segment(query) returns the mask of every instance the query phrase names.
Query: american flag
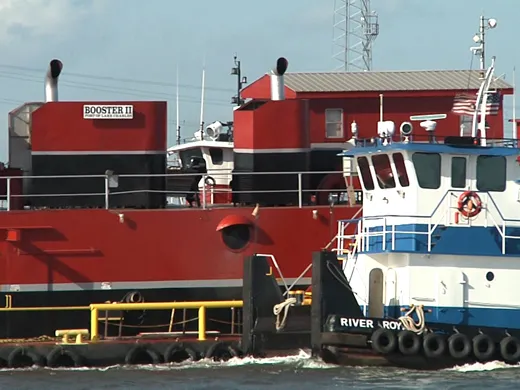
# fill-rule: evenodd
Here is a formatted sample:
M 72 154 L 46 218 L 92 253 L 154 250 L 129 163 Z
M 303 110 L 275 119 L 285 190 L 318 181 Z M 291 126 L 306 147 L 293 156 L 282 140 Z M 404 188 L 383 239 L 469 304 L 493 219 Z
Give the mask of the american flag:
M 475 109 L 477 94 L 460 93 L 456 95 L 454 99 L 452 110 L 453 113 L 459 115 L 472 115 Z M 497 115 L 500 107 L 501 98 L 500 94 L 497 92 L 488 95 L 486 105 L 486 115 Z

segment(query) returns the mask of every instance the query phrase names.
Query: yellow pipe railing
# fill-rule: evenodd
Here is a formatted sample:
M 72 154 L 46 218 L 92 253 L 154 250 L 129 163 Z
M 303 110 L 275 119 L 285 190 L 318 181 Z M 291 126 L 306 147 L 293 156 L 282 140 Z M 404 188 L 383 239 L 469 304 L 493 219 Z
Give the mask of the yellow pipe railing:
M 91 315 L 91 325 L 90 333 L 91 341 L 95 341 L 99 339 L 99 332 L 98 325 L 99 311 L 110 311 L 119 310 L 123 311 L 136 310 L 162 310 L 185 309 L 198 309 L 199 313 L 198 318 L 198 340 L 206 340 L 206 309 L 221 308 L 239 308 L 243 307 L 243 301 L 237 300 L 235 301 L 205 301 L 171 302 L 128 303 L 99 303 L 90 305 Z
M 91 308 L 88 306 L 61 306 L 49 307 L 44 306 L 40 307 L 0 307 L 0 312 L 19 311 L 17 312 L 30 311 L 73 311 L 88 310 Z

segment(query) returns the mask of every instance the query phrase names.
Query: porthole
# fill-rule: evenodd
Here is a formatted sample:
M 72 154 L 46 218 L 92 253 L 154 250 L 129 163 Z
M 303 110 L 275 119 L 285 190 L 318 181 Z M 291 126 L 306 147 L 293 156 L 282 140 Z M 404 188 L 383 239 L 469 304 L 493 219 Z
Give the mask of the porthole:
M 237 251 L 244 249 L 250 241 L 251 237 L 251 230 L 249 225 L 241 224 L 229 226 L 221 230 L 222 239 L 224 243 L 230 250 Z
M 492 272 L 487 272 L 486 276 L 486 280 L 490 282 L 494 280 L 494 273 Z

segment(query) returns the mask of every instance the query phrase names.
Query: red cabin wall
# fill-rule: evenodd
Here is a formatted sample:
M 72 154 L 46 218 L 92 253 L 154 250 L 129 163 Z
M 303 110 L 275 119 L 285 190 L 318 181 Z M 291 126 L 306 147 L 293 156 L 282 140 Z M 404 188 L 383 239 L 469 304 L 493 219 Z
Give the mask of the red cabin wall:
M 292 149 L 304 149 L 309 147 L 309 139 L 308 120 L 309 104 L 308 100 L 296 100 L 269 101 L 254 110 L 240 109 L 234 111 L 234 146 L 236 151 L 245 150 L 269 150 Z
M 72 152 L 103 151 L 166 151 L 167 121 L 167 109 L 166 102 L 126 102 L 105 103 L 95 102 L 48 102 L 32 113 L 32 132 L 31 139 L 33 152 L 57 152 L 61 151 Z M 134 105 L 134 119 L 83 119 L 83 107 L 86 104 Z
M 345 142 L 351 138 L 351 123 L 355 120 L 358 126 L 358 138 L 369 138 L 377 135 L 377 123 L 379 119 L 379 98 L 374 97 L 364 98 L 352 98 L 324 99 L 315 98 L 310 101 L 310 143 L 330 143 Z M 453 101 L 453 96 L 435 97 L 428 97 L 417 94 L 417 96 L 389 98 L 384 100 L 384 119 L 394 121 L 396 125 L 396 133 L 402 122 L 410 121 L 410 115 L 439 114 L 448 114 L 447 119 L 439 120 L 435 134 L 440 137 L 448 135 L 457 135 L 460 128 L 460 116 L 451 113 Z M 326 130 L 325 109 L 338 108 L 343 109 L 344 136 L 340 139 L 336 138 L 330 140 L 326 136 Z M 497 115 L 486 117 L 490 127 L 487 138 L 503 138 L 503 115 L 501 109 Z M 412 122 L 414 126 L 414 134 L 417 141 L 427 137 L 426 132 L 419 126 L 419 122 Z

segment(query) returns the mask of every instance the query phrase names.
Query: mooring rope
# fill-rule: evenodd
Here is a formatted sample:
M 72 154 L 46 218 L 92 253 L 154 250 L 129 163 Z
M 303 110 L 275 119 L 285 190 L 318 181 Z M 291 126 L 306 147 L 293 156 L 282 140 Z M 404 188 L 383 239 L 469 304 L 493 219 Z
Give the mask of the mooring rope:
M 288 298 L 284 301 L 278 304 L 274 305 L 273 310 L 274 315 L 276 315 L 276 329 L 277 331 L 282 329 L 285 327 L 288 314 L 289 308 L 297 302 L 296 298 L 292 297 Z M 280 321 L 280 315 L 283 310 L 284 312 L 283 317 Z
M 425 325 L 425 319 L 423 307 L 412 304 L 411 307 L 405 315 L 398 318 L 398 319 L 402 324 L 405 329 L 411 331 L 420 335 L 426 330 Z M 415 310 L 418 318 L 418 323 L 413 319 L 412 315 Z

